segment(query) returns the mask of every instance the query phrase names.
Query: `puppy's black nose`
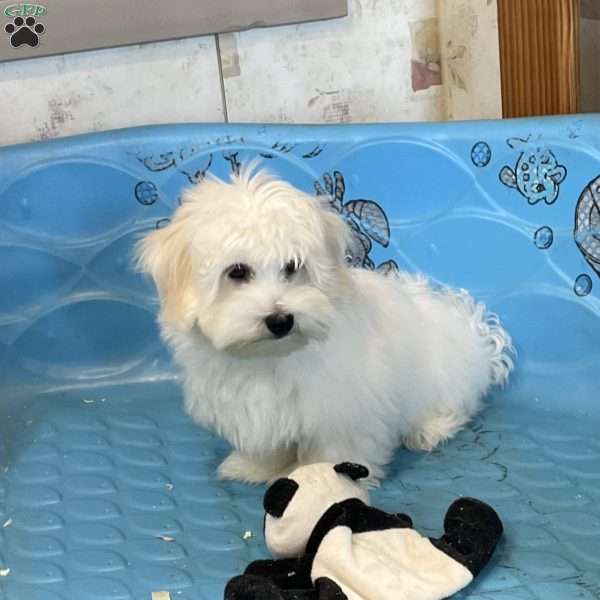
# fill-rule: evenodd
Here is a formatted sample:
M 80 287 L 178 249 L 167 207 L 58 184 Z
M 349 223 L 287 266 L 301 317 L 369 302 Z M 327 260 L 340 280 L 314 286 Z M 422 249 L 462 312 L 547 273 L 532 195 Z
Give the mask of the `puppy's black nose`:
M 285 314 L 278 313 L 269 315 L 265 320 L 265 323 L 268 329 L 275 337 L 280 338 L 285 336 L 290 332 L 294 325 L 294 316 L 291 314 Z

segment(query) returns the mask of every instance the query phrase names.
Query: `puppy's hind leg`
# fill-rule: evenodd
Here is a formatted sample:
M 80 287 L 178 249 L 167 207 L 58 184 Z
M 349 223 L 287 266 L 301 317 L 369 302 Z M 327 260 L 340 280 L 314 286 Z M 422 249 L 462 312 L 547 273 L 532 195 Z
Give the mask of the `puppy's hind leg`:
M 219 479 L 240 481 L 245 483 L 256 484 L 270 482 L 277 478 L 287 471 L 287 468 L 295 463 L 296 459 L 296 448 L 282 450 L 258 457 L 251 456 L 240 451 L 235 450 L 222 462 L 217 471 Z
M 470 419 L 470 415 L 460 412 L 447 411 L 433 414 L 425 419 L 407 435 L 403 436 L 402 442 L 405 447 L 412 450 L 431 451 L 444 442 L 451 438 L 466 425 Z

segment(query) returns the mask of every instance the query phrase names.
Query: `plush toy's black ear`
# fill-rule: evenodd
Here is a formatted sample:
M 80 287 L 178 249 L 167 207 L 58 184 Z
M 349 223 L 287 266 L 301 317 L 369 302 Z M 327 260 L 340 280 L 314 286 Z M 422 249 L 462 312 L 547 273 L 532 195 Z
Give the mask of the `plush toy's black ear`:
M 322 577 L 315 581 L 315 585 L 319 600 L 348 600 L 348 598 L 337 584 L 332 580 L 326 577 Z
M 264 510 L 270 515 L 276 518 L 280 518 L 284 513 L 289 503 L 299 488 L 299 485 L 293 480 L 287 478 L 283 478 L 278 480 L 269 487 L 264 497 L 263 504 Z
M 363 479 L 369 477 L 369 472 L 368 468 L 362 465 L 354 463 L 346 462 L 335 465 L 334 469 L 337 473 L 346 475 L 355 481 L 359 479 Z

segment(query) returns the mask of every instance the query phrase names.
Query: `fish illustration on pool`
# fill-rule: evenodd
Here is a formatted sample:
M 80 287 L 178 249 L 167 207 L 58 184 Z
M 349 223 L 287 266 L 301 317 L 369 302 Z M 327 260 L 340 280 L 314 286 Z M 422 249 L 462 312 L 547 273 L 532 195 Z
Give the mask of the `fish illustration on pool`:
M 560 184 L 565 180 L 567 173 L 566 167 L 560 164 L 552 151 L 548 147 L 531 146 L 527 140 L 511 139 L 507 143 L 512 148 L 524 146 L 517 160 L 515 167 L 504 166 L 499 173 L 499 179 L 504 185 L 518 190 L 521 195 L 525 197 L 531 206 L 542 201 L 549 205 L 553 204 L 557 199 L 560 191 Z

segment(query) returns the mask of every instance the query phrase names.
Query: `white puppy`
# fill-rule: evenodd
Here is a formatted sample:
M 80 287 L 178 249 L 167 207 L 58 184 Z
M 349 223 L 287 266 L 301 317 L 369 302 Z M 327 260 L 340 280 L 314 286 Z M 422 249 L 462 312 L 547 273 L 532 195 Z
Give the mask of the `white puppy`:
M 139 265 L 155 279 L 161 300 L 160 326 L 184 377 L 185 407 L 193 419 L 227 439 L 235 449 L 219 468 L 220 477 L 251 482 L 268 481 L 301 463 L 354 461 L 368 466 L 375 481 L 380 480 L 396 446 L 430 450 L 457 432 L 481 408 L 483 396 L 492 385 L 505 383 L 511 369 L 510 339 L 497 320 L 463 291 L 433 290 L 423 277 L 403 274 L 389 276 L 346 266 L 345 255 L 350 233 L 346 223 L 322 201 L 262 172 L 255 174 L 243 169 L 229 184 L 211 177 L 187 191 L 170 224 L 147 235 L 138 246 Z

